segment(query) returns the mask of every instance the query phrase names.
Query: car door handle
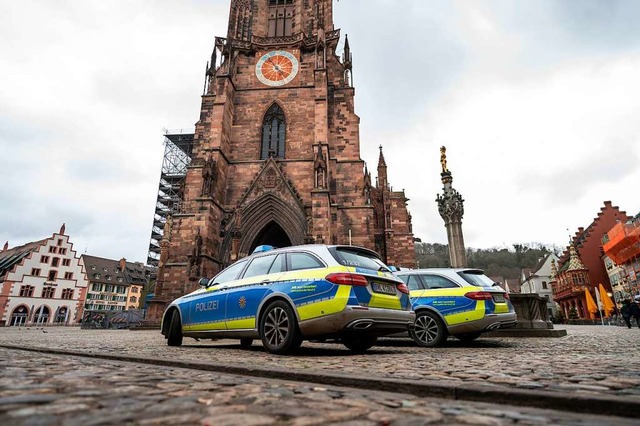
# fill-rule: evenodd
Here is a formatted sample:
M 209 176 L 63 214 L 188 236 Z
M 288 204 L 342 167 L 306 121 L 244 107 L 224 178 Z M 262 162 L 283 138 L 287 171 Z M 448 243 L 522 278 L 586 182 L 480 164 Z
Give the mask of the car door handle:
M 264 280 L 260 282 L 260 285 L 265 285 L 270 284 L 271 281 L 267 279 L 268 280 Z

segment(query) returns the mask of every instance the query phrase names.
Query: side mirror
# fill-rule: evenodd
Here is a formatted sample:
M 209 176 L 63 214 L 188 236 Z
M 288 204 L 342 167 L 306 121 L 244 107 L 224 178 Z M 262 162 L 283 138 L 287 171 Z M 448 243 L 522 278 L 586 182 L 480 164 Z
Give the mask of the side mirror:
M 198 282 L 198 284 L 202 287 L 207 287 L 209 283 L 209 279 L 205 277 L 202 277 Z

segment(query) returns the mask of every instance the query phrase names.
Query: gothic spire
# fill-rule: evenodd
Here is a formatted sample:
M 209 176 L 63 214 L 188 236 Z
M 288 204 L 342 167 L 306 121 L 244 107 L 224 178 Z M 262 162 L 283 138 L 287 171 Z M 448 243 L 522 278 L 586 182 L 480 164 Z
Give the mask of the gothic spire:
M 345 35 L 345 42 L 342 61 L 344 65 L 345 69 L 351 70 L 352 68 L 352 56 L 348 39 L 348 35 Z
M 387 166 L 384 157 L 382 149 L 382 144 L 379 148 L 380 150 L 378 165 L 377 169 L 378 175 L 378 187 L 383 189 L 387 189 Z
M 558 273 L 557 266 L 554 258 L 551 261 L 551 268 L 550 279 L 551 281 L 555 281 L 557 279 Z
M 574 245 L 570 245 L 569 250 L 570 250 L 570 254 L 569 263 L 567 269 L 567 271 L 581 270 L 587 270 L 587 269 L 579 257 L 576 249 Z
M 383 153 L 383 148 L 381 144 L 379 147 L 380 154 L 379 155 L 378 168 L 380 168 L 382 166 L 386 167 L 386 164 Z

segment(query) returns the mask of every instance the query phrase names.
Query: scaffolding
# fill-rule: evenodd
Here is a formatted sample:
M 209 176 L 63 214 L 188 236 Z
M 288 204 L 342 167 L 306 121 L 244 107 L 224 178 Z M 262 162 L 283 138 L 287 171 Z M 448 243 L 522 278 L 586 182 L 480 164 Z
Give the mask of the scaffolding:
M 151 266 L 158 267 L 160 255 L 160 242 L 163 237 L 164 227 L 168 216 L 178 211 L 182 200 L 187 169 L 191 162 L 194 140 L 194 131 L 182 130 L 164 130 L 164 143 L 165 147 L 158 192 L 148 253 L 147 264 Z

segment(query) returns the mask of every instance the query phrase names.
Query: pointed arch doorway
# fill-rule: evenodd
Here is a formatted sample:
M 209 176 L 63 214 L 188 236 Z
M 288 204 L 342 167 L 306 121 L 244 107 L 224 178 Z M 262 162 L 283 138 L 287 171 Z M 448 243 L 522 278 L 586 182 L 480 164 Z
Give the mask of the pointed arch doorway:
M 258 233 L 251 246 L 249 253 L 252 253 L 255 248 L 261 245 L 270 245 L 278 248 L 287 247 L 292 245 L 291 239 L 283 228 L 279 224 L 274 221 L 271 221 Z

